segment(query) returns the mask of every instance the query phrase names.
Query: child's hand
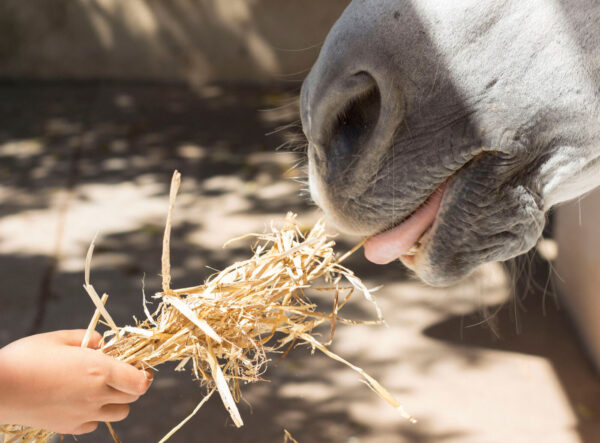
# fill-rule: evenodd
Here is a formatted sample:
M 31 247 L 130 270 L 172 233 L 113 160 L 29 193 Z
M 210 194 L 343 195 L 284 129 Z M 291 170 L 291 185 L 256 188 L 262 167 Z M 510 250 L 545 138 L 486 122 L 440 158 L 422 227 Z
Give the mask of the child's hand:
M 93 336 L 87 349 L 80 348 L 85 330 L 64 330 L 26 337 L 10 344 L 0 350 L 0 423 L 27 425 L 65 434 L 80 434 L 90 432 L 96 429 L 98 421 L 120 421 L 129 414 L 129 404 L 146 392 L 152 381 L 147 373 L 95 350 L 101 337 L 97 332 Z

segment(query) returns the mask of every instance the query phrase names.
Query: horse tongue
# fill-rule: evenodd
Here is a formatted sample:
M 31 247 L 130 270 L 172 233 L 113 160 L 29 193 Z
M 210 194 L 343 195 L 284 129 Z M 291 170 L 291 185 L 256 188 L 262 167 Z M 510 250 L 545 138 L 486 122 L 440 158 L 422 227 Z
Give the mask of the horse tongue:
M 370 261 L 376 264 L 386 264 L 398 258 L 402 255 L 414 245 L 428 228 L 433 224 L 441 203 L 443 195 L 443 184 L 429 198 L 422 207 L 421 207 L 403 223 L 389 230 L 368 239 L 364 246 L 365 257 Z

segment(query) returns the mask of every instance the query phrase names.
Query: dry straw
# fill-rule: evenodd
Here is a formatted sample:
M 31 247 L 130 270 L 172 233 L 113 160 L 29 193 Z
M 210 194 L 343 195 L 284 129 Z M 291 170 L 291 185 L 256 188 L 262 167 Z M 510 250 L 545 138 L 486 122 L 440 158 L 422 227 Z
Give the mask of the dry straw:
M 248 235 L 258 238 L 251 258 L 234 264 L 212 276 L 202 285 L 180 289 L 171 289 L 169 242 L 174 204 L 181 175 L 176 171 L 172 179 L 169 209 L 163 242 L 162 267 L 163 291 L 154 296 L 160 303 L 154 313 L 150 313 L 144 300 L 145 320 L 133 326 L 118 327 L 104 306 L 107 296 L 100 298 L 88 279 L 94 242 L 87 254 L 84 287 L 97 309 L 88 330 L 93 331 L 100 316 L 110 329 L 105 334 L 100 348 L 102 352 L 140 368 L 153 368 L 165 362 L 178 362 L 177 371 L 189 366 L 193 375 L 207 389 L 207 394 L 192 413 L 160 441 L 165 441 L 196 413 L 216 390 L 235 425 L 241 427 L 243 421 L 236 404 L 241 399 L 240 384 L 261 381 L 271 353 L 279 353 L 283 359 L 296 343 L 305 343 L 358 372 L 372 389 L 407 419 L 414 420 L 391 394 L 369 375 L 328 349 L 337 323 L 355 324 L 362 323 L 340 317 L 339 312 L 355 291 L 361 292 L 365 298 L 374 304 L 371 292 L 352 271 L 341 265 L 342 261 L 362 245 L 357 246 L 337 259 L 333 249 L 335 243 L 325 232 L 324 222 L 320 221 L 305 235 L 297 223 L 293 214 L 289 214 L 282 229 L 271 226 L 271 233 Z M 0 427 L 0 432 L 4 432 L 4 442 L 47 442 L 54 433 L 18 426 L 6 425 Z M 305 293 L 318 280 L 324 283 L 317 289 L 329 291 L 333 299 L 333 310 L 328 313 L 317 312 L 317 305 L 309 300 Z M 328 344 L 319 341 L 310 333 L 318 326 L 325 323 L 330 325 L 330 336 Z M 381 323 L 381 313 L 376 306 L 377 314 Z M 109 426 L 112 436 L 118 440 Z

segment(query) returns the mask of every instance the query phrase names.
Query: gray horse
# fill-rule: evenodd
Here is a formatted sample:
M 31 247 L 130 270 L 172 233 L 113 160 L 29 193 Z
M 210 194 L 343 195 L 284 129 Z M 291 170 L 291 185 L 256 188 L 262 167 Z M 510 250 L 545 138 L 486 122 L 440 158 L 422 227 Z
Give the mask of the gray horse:
M 354 0 L 333 27 L 301 91 L 302 126 L 308 139 L 309 179 L 312 197 L 340 229 L 371 237 L 364 247 L 368 259 L 381 264 L 399 258 L 425 282 L 441 286 L 462 278 L 483 262 L 509 259 L 532 248 L 542 233 L 547 211 L 554 205 L 580 195 L 600 184 L 600 3 L 596 0 L 411 0 Z

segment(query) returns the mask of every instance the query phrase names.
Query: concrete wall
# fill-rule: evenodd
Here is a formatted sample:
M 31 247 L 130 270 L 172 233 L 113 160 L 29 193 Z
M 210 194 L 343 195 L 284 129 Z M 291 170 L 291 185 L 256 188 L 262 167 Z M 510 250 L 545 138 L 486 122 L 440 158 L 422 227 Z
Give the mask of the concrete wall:
M 564 305 L 569 309 L 594 361 L 596 368 L 600 369 L 600 189 L 579 200 L 573 201 L 559 207 L 556 213 L 555 237 L 558 244 L 558 252 L 556 265 L 557 273 L 555 280 L 558 285 Z
M 183 80 L 198 84 L 214 81 L 262 82 L 301 79 L 312 64 L 328 31 L 350 0 L 26 0 L 1 0 L 0 5 L 0 77 L 64 78 L 93 78 Z

